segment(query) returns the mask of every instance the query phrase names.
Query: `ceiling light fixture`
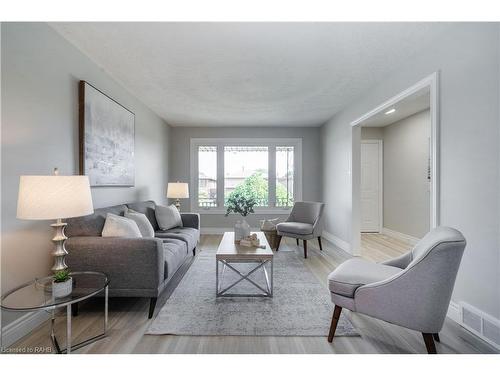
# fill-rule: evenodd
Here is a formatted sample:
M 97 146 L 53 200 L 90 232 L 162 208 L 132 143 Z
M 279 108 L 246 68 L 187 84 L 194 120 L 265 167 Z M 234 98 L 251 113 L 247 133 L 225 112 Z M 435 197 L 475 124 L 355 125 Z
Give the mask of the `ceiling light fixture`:
M 388 115 L 393 113 L 397 110 L 393 108 L 391 109 L 384 113 L 386 114 L 384 115 Z

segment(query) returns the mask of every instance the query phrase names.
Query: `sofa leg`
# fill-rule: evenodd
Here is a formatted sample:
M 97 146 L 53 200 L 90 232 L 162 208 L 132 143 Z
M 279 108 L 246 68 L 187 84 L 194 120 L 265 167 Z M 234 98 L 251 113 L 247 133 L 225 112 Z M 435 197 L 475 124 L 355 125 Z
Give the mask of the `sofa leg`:
M 440 342 L 440 340 L 439 333 L 434 333 L 433 336 L 435 342 Z
M 193 250 L 193 256 L 197 255 L 196 254 L 196 247 L 194 247 Z
M 75 303 L 71 305 L 72 316 L 74 317 L 78 316 L 78 303 Z
M 279 249 L 282 238 L 282 236 L 278 236 L 276 251 L 280 250 Z
M 150 319 L 154 316 L 153 315 L 155 308 L 157 300 L 157 297 L 154 297 L 150 299 L 150 303 L 149 310 L 148 319 Z
M 296 245 L 299 246 L 299 240 L 300 239 L 296 238 Z
M 320 251 L 324 250 L 322 248 L 322 246 L 321 238 L 319 235 L 318 237 L 318 242 Z
M 330 344 L 333 340 L 334 335 L 337 327 L 338 322 L 342 309 L 342 307 L 336 305 L 334 309 L 330 328 L 328 337 L 328 341 Z
M 304 254 L 304 258 L 307 258 L 307 240 L 303 240 Z
M 428 354 L 437 354 L 436 349 L 434 341 L 433 334 L 429 333 L 422 333 L 423 338 L 425 343 Z

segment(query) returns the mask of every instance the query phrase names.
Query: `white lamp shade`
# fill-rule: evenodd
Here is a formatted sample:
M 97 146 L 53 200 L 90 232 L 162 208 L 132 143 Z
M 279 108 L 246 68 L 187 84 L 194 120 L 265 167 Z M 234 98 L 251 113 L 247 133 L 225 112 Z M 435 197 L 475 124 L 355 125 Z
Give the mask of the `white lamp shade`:
M 167 198 L 189 198 L 189 190 L 188 183 L 183 183 L 178 182 L 174 183 L 168 183 L 167 192 Z
M 17 218 L 21 219 L 38 220 L 47 220 L 68 218 L 88 215 L 94 212 L 88 176 L 21 176 L 20 180 L 17 211 Z

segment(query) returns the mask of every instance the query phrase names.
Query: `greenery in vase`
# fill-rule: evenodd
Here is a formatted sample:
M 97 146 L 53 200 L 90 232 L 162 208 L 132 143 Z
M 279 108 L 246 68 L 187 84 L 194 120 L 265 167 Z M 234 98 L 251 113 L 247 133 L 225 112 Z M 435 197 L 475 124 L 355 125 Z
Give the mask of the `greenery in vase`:
M 66 281 L 70 279 L 70 274 L 69 270 L 62 270 L 57 272 L 56 272 L 53 277 L 54 278 L 54 282 L 59 283 L 65 282 Z
M 250 195 L 246 195 L 245 193 L 240 191 L 234 190 L 229 196 L 226 203 L 227 209 L 225 216 L 227 216 L 231 213 L 237 213 L 245 217 L 251 213 L 255 213 L 253 207 L 257 204 L 257 200 L 254 196 Z

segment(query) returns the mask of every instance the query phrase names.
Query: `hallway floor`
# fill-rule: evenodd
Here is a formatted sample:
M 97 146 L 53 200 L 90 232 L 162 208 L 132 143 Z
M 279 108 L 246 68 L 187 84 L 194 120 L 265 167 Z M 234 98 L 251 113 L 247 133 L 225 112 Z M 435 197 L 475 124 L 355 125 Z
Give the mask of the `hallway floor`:
M 412 248 L 412 244 L 403 240 L 380 233 L 361 233 L 361 252 L 363 258 L 377 262 L 381 262 L 398 256 L 403 254 Z

